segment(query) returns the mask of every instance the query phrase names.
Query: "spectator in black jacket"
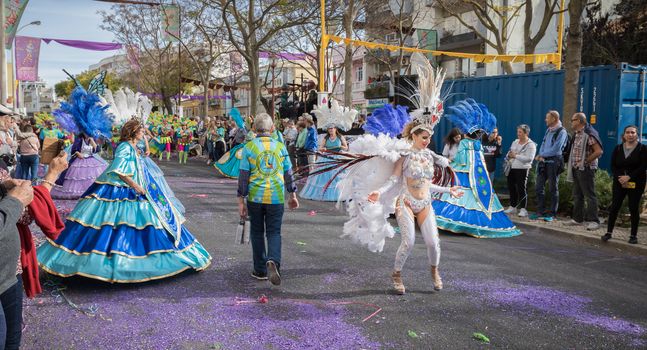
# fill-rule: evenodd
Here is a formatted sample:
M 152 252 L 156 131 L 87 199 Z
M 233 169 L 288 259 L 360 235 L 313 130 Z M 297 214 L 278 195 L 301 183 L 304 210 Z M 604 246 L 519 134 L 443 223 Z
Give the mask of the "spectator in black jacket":
M 488 135 L 484 135 L 482 139 L 483 152 L 487 170 L 492 184 L 494 181 L 494 174 L 496 170 L 496 166 L 497 160 L 501 155 L 502 137 L 498 133 L 498 129 L 496 128 Z
M 625 196 L 628 196 L 628 203 L 631 219 L 631 235 L 628 243 L 637 244 L 637 235 L 640 218 L 639 206 L 641 198 L 644 192 L 647 180 L 647 147 L 638 141 L 638 128 L 633 125 L 625 127 L 622 138 L 623 142 L 615 148 L 612 154 L 611 165 L 613 181 L 612 200 L 608 222 L 607 232 L 601 239 L 606 242 L 611 238 L 617 217 Z

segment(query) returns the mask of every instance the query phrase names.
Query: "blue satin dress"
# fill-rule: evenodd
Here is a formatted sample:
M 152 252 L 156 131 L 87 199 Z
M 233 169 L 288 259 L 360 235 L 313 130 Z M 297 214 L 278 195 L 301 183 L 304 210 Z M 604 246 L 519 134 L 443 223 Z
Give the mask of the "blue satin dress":
M 142 282 L 169 277 L 189 269 L 202 270 L 208 267 L 211 261 L 211 256 L 183 224 L 185 220 L 165 194 L 149 171 L 144 167 L 136 149 L 129 142 L 122 142 L 116 149 L 114 161 L 86 192 L 66 220 L 65 228 L 56 240 L 47 240 L 37 251 L 39 263 L 46 272 L 63 277 L 78 275 L 109 282 L 126 283 Z M 146 194 L 140 194 L 120 179 L 119 175 L 128 176 L 145 189 Z
M 313 176 L 309 176 L 305 185 L 302 189 L 299 194 L 301 198 L 318 201 L 337 201 L 339 197 L 339 191 L 337 188 L 337 183 L 341 180 L 342 174 L 337 175 L 331 182 L 332 177 L 338 172 L 336 170 L 326 172 Z M 338 137 L 333 141 L 327 139 L 324 145 L 326 150 L 335 151 L 341 150 L 342 144 L 340 137 Z M 320 156 L 311 171 L 315 171 L 322 166 L 326 166 L 325 163 L 330 160 Z
M 146 148 L 145 143 L 146 142 L 142 141 L 137 144 L 137 147 L 140 153 L 140 157 L 143 167 L 147 168 L 158 185 L 180 213 L 184 215 L 186 210 L 184 206 L 176 196 L 166 181 L 163 172 L 155 162 L 148 156 L 144 155 Z
M 436 219 L 438 228 L 455 233 L 461 233 L 480 238 L 497 238 L 517 236 L 522 233 L 504 213 L 504 209 L 492 187 L 485 164 L 482 147 L 480 141 L 468 139 L 463 139 L 459 144 L 457 154 L 450 165 L 456 174 L 459 185 L 464 194 L 461 198 L 454 198 L 448 193 L 442 194 L 440 198 L 433 201 L 432 205 L 436 215 Z

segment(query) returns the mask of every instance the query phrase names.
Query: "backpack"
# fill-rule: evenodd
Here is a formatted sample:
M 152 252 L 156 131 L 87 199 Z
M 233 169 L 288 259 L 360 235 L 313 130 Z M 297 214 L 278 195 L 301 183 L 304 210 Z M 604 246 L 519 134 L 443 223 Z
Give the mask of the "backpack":
M 562 159 L 565 164 L 568 163 L 570 156 L 571 151 L 573 142 L 573 135 L 569 134 L 564 127 L 561 127 L 557 129 L 557 130 L 553 135 L 553 140 L 551 141 L 555 142 L 562 130 L 566 131 L 567 135 L 567 139 L 566 144 L 562 151 Z

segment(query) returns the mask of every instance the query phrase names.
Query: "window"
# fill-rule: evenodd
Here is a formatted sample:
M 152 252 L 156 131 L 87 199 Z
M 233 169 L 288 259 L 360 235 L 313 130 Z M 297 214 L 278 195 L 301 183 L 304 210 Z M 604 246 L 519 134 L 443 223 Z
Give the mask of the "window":
M 361 66 L 357 68 L 356 81 L 358 82 L 362 82 L 363 80 L 363 67 Z
M 389 42 L 393 42 L 397 41 L 397 38 L 396 33 L 390 33 L 385 36 L 385 41 L 391 43 Z

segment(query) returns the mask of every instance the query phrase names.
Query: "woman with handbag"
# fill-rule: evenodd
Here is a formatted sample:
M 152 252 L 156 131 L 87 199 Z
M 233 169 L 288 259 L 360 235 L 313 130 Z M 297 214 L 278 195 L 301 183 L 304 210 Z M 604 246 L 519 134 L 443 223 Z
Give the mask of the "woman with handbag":
M 33 180 L 37 178 L 37 175 L 39 163 L 39 158 L 40 142 L 38 137 L 34 132 L 30 124 L 26 124 L 21 127 L 21 139 L 19 143 L 19 148 L 21 168 L 22 169 L 20 178 L 26 180 Z
M 512 144 L 504 162 L 504 173 L 507 177 L 508 188 L 510 195 L 510 206 L 504 212 L 508 214 L 517 214 L 521 217 L 528 217 L 527 206 L 527 184 L 528 174 L 535 156 L 537 146 L 529 137 L 530 129 L 528 125 L 522 124 L 517 127 L 517 138 Z
M 602 236 L 602 241 L 606 242 L 611 238 L 617 217 L 625 197 L 628 196 L 628 205 L 630 213 L 631 223 L 631 234 L 628 242 L 636 245 L 638 228 L 640 221 L 640 201 L 645 189 L 647 178 L 647 146 L 639 142 L 638 128 L 634 125 L 625 127 L 622 138 L 623 142 L 614 149 L 611 160 L 611 167 L 613 180 L 612 191 L 612 203 L 609 215 L 607 233 Z

